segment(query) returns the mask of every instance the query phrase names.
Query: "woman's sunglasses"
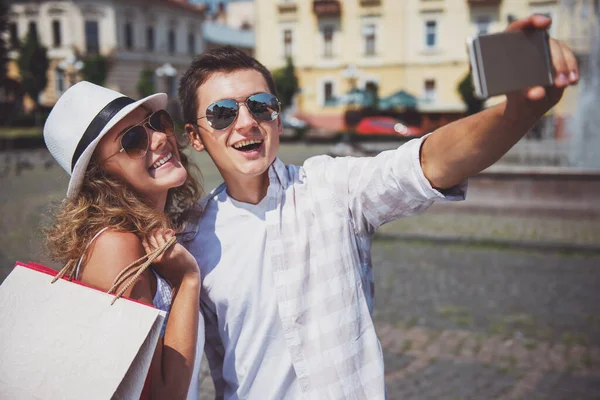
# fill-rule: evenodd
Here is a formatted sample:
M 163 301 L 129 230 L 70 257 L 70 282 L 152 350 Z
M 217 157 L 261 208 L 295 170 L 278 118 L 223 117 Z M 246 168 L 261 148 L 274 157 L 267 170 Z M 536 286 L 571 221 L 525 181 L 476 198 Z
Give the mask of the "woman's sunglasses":
M 130 158 L 140 158 L 145 156 L 148 150 L 150 142 L 150 131 L 162 132 L 168 136 L 174 135 L 174 123 L 172 118 L 168 112 L 164 110 L 159 110 L 154 112 L 142 121 L 129 129 L 121 135 L 120 141 L 121 149 L 116 153 L 105 159 L 105 160 L 124 151 Z
M 228 128 L 238 117 L 240 104 L 245 104 L 249 111 L 257 120 L 267 122 L 275 120 L 280 112 L 280 103 L 275 95 L 268 93 L 258 93 L 250 96 L 243 102 L 239 102 L 234 99 L 225 99 L 217 101 L 209 105 L 206 110 L 206 115 L 198 118 L 199 119 L 206 118 L 210 126 L 216 130 L 222 130 Z

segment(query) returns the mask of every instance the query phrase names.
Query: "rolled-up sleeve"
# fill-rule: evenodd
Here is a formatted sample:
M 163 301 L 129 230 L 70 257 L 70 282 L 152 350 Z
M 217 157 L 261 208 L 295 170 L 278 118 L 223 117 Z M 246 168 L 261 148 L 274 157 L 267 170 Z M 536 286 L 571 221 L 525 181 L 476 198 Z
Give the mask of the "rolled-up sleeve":
M 386 223 L 399 218 L 414 215 L 425 210 L 436 200 L 457 201 L 465 199 L 467 187 L 466 181 L 454 187 L 441 191 L 433 188 L 423 172 L 420 161 L 420 148 L 426 137 L 409 141 L 396 149 L 382 152 L 374 157 L 345 157 L 333 158 L 325 156 L 315 157 L 305 163 L 304 168 L 314 185 L 317 180 L 320 186 L 324 186 L 338 198 L 341 205 L 347 208 L 357 234 L 373 234 L 377 228 Z
M 436 200 L 460 201 L 465 199 L 467 187 L 466 181 L 456 186 L 443 191 L 434 189 L 422 171 L 420 160 L 420 151 L 424 138 L 414 139 L 394 150 L 385 151 L 373 158 L 354 158 L 349 160 L 348 167 L 348 205 L 357 233 L 367 233 L 372 234 L 379 226 L 398 218 L 414 215 L 425 210 Z

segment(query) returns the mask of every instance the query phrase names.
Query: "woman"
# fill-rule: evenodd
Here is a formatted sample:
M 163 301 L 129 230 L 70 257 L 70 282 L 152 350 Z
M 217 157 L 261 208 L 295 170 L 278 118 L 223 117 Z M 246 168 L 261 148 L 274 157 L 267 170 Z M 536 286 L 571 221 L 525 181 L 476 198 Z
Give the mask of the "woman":
M 47 245 L 53 259 L 68 265 L 75 279 L 106 292 L 118 274 L 132 262 L 163 245 L 192 218 L 201 190 L 199 182 L 188 173 L 188 162 L 175 138 L 173 121 L 165 109 L 168 97 L 164 94 L 157 94 L 135 101 L 117 92 L 86 82 L 80 82 L 67 90 L 56 103 L 44 126 L 44 137 L 47 147 L 58 162 L 70 175 L 67 197 L 55 214 L 53 224 L 47 231 Z M 149 397 L 163 399 L 198 398 L 197 380 L 203 340 L 203 329 L 199 308 L 200 273 L 195 258 L 177 242 L 152 264 L 123 295 L 169 312 L 162 337 L 157 346 L 149 372 Z

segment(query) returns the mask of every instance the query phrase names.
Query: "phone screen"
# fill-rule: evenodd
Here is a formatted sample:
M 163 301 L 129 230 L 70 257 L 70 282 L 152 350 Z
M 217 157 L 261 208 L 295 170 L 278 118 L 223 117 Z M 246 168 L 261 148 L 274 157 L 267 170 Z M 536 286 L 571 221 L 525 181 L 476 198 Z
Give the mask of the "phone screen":
M 476 70 L 473 75 L 476 80 L 475 85 L 481 89 L 479 94 L 482 98 L 506 93 L 535 86 L 548 86 L 552 84 L 553 80 L 547 32 L 540 30 L 532 30 L 530 31 L 519 31 L 477 36 L 472 41 L 471 57 L 476 58 L 472 61 L 472 65 Z

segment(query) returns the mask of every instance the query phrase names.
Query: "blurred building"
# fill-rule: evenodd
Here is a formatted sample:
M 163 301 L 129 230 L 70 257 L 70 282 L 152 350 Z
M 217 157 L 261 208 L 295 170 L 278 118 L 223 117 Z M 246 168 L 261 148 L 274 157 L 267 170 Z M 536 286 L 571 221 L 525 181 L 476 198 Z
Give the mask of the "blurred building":
M 285 66 L 286 57 L 291 57 L 295 64 L 301 88 L 297 103 L 299 113 L 317 124 L 339 123 L 345 107 L 343 99 L 353 89 L 366 90 L 378 88 L 378 98 L 391 102 L 397 97 L 409 105 L 414 104 L 421 115 L 444 122 L 462 114 L 466 110 L 457 90 L 458 83 L 465 77 L 469 69 L 465 38 L 478 33 L 502 32 L 512 20 L 536 13 L 548 15 L 554 19 L 551 35 L 563 34 L 558 27 L 565 15 L 561 10 L 573 3 L 593 3 L 597 0 L 333 0 L 256 0 L 256 57 L 271 70 Z
M 254 0 L 231 0 L 227 2 L 219 1 L 206 0 L 204 1 L 195 1 L 209 7 L 206 12 L 206 18 L 204 26 L 204 35 L 207 49 L 211 49 L 217 47 L 225 45 L 232 45 L 242 50 L 247 54 L 253 56 L 255 47 L 254 27 L 255 25 L 255 4 Z
M 68 87 L 81 78 L 80 70 L 86 57 L 97 55 L 107 56 L 110 64 L 106 85 L 134 98 L 140 97 L 137 88 L 143 70 L 151 70 L 155 89 L 169 94 L 172 99 L 176 99 L 177 83 L 179 77 L 189 65 L 193 57 L 205 50 L 203 34 L 203 6 L 190 4 L 185 0 L 122 0 L 117 2 L 108 0 L 18 1 L 10 1 L 9 24 L 10 41 L 16 49 L 10 53 L 13 61 L 9 67 L 9 74 L 18 79 L 19 72 L 16 64 L 18 43 L 23 41 L 29 31 L 37 34 L 42 45 L 47 48 L 50 65 L 48 72 L 48 85 L 40 97 L 40 104 L 48 106 L 53 105 L 57 99 Z

